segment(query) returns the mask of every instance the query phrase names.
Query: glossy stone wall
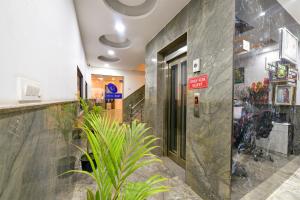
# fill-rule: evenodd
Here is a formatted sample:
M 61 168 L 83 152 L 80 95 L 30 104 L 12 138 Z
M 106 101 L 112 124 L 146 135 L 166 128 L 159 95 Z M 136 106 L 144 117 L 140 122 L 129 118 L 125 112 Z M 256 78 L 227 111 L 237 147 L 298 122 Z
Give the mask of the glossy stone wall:
M 193 59 L 200 58 L 203 66 L 201 74 L 208 74 L 209 78 L 209 88 L 200 90 L 188 91 L 187 114 L 187 150 L 186 173 L 186 182 L 204 199 L 230 199 L 231 142 L 232 114 L 232 98 L 233 46 L 234 24 L 234 0 L 193 0 L 150 42 L 147 47 L 146 68 L 146 120 L 153 129 L 153 132 L 160 138 L 165 139 L 164 131 L 166 124 L 164 120 L 166 107 L 165 108 L 166 96 L 166 79 L 167 75 L 166 70 L 161 62 L 164 58 L 157 53 L 177 38 L 187 32 L 188 58 L 188 78 L 193 77 L 192 68 Z M 200 92 L 200 118 L 195 118 L 193 112 L 194 101 L 193 96 L 194 92 Z M 165 146 L 165 140 L 161 140 L 159 144 L 163 147 L 159 153 L 162 154 Z M 153 63 L 152 58 L 157 58 L 158 63 Z
M 73 188 L 73 177 L 69 176 L 57 177 L 66 169 L 63 159 L 67 154 L 67 146 L 63 137 L 55 128 L 53 121 L 51 123 L 50 114 L 51 110 L 49 106 L 38 107 L 38 108 L 6 110 L 0 110 L 0 187 L 0 200 L 36 200 L 40 199 L 47 200 L 51 200 L 68 198 L 72 194 Z M 74 152 L 71 148 L 73 154 Z
M 295 116 L 293 120 L 294 126 L 294 139 L 293 143 L 294 147 L 294 151 L 295 155 L 300 155 L 300 106 L 296 106 Z

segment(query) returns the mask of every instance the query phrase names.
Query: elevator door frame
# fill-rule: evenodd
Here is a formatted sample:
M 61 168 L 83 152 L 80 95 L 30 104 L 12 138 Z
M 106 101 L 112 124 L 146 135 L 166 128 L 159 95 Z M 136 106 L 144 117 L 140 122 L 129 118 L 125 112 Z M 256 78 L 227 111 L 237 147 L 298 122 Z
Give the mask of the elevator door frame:
M 187 62 L 187 56 L 186 52 L 182 52 L 184 53 L 180 54 L 168 61 L 166 61 L 166 66 L 168 70 L 167 75 L 168 73 L 167 86 L 167 102 L 166 109 L 167 107 L 166 118 L 167 125 L 166 130 L 166 152 L 165 150 L 166 155 L 180 166 L 185 169 L 186 164 L 186 160 L 181 157 L 182 143 L 181 145 L 182 136 L 180 133 L 180 129 L 182 129 L 182 124 L 177 124 L 176 130 L 177 134 L 177 152 L 175 153 L 170 150 L 170 145 L 171 123 L 171 83 L 172 79 L 171 75 L 172 71 L 171 72 L 171 67 L 177 64 L 177 78 L 181 79 L 176 81 L 177 87 L 182 85 L 181 84 L 177 84 L 182 82 L 181 77 L 181 67 L 182 63 L 186 61 Z M 178 101 L 177 103 L 176 101 L 176 108 L 177 112 L 181 112 L 181 105 L 180 106 Z M 181 89 L 176 93 L 177 97 L 175 98 L 182 97 L 182 93 L 181 95 L 182 90 Z M 180 115 L 176 114 L 176 122 L 180 121 L 179 117 L 182 117 L 181 113 Z M 186 124 L 186 116 L 185 119 L 180 119 L 185 121 Z M 185 141 L 185 150 L 186 148 L 186 139 Z M 185 158 L 186 156 L 186 149 L 185 151 Z M 185 67 L 187 67 L 187 63 L 186 65 Z M 185 132 L 186 134 L 186 129 Z

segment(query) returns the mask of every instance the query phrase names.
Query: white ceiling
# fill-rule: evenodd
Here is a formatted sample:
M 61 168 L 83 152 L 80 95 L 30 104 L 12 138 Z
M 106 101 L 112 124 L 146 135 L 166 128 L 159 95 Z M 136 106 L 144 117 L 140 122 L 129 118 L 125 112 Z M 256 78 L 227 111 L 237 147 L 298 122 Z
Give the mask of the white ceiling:
M 295 20 L 300 24 L 300 0 L 277 0 L 287 11 L 288 12 L 292 15 Z
M 104 0 L 74 0 L 78 17 L 82 38 L 88 64 L 95 67 L 105 67 L 106 62 L 99 61 L 97 57 L 101 55 L 108 56 L 108 50 L 114 50 L 116 56 L 120 58 L 120 61 L 115 63 L 109 63 L 109 68 L 117 68 L 129 70 L 138 70 L 140 65 L 145 63 L 145 46 L 169 21 L 187 5 L 190 0 L 157 0 L 154 9 L 146 15 L 137 17 L 131 17 L 120 14 L 114 11 L 104 3 Z M 99 37 L 104 34 L 117 34 L 115 28 L 115 24 L 120 22 L 124 24 L 126 28 L 125 35 L 132 42 L 129 48 L 125 49 L 117 49 L 105 46 L 99 42 Z M 134 6 L 145 2 L 145 0 L 118 0 L 121 2 L 130 6 Z

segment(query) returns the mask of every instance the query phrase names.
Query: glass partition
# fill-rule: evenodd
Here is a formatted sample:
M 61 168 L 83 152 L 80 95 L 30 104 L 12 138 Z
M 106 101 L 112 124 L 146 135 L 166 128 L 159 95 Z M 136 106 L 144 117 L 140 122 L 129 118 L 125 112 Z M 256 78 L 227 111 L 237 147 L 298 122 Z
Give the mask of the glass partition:
M 244 198 L 257 200 L 262 199 L 283 199 L 280 195 L 295 196 L 293 189 L 295 183 L 293 174 L 297 174 L 300 166 L 299 150 L 300 143 L 299 136 L 300 116 L 299 112 L 300 96 L 299 76 L 298 72 L 299 52 L 298 38 L 300 38 L 300 26 L 293 9 L 288 9 L 298 5 L 290 5 L 298 1 L 264 0 L 236 0 L 236 17 L 234 47 L 234 113 L 232 143 L 232 199 L 240 199 Z

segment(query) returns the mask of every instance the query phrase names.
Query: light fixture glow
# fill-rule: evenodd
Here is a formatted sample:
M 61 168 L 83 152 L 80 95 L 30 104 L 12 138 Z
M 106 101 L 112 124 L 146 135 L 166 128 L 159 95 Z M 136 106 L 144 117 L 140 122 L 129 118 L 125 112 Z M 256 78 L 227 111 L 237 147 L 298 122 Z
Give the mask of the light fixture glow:
M 109 67 L 109 64 L 106 63 L 105 65 L 104 63 L 104 67 Z
M 153 58 L 150 60 L 154 63 L 157 63 L 157 59 Z
M 108 55 L 113 56 L 115 55 L 115 52 L 112 50 L 108 50 Z
M 125 32 L 125 28 L 126 29 L 124 24 L 120 22 L 119 22 L 115 24 L 115 29 L 118 33 L 123 34 Z
M 261 16 L 259 17 L 265 16 L 266 12 L 261 12 L 259 16 Z

